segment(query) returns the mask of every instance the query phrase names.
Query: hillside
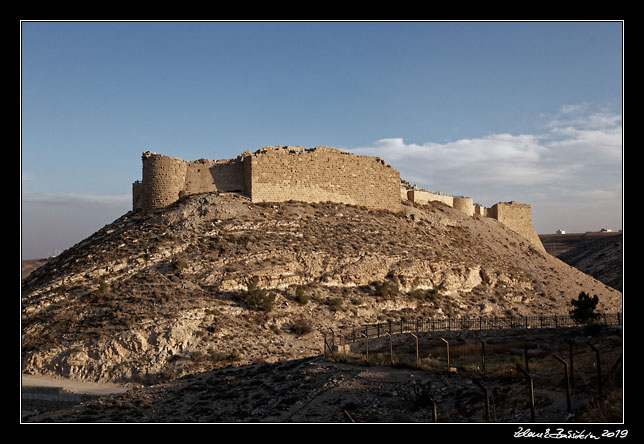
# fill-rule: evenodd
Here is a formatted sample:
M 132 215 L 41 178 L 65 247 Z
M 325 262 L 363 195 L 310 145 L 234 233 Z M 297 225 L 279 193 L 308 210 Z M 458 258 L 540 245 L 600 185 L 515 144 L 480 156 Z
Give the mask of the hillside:
M 617 290 L 622 292 L 623 278 L 623 237 L 619 235 L 598 238 L 592 242 L 586 243 L 576 247 L 560 255 L 559 259 Z
M 587 232 L 585 233 L 548 234 L 540 234 L 539 237 L 543 245 L 547 252 L 557 257 L 559 257 L 569 251 L 576 248 L 583 248 L 607 238 L 621 237 L 621 233 L 615 232 Z
M 621 294 L 536 248 L 494 219 L 469 217 L 440 203 L 418 206 L 404 205 L 402 215 L 360 207 L 326 203 L 251 204 L 249 199 L 233 193 L 191 195 L 163 210 L 147 214 L 131 211 L 31 273 L 22 283 L 23 371 L 97 381 L 152 384 L 232 364 L 269 363 L 317 355 L 322 352 L 322 330 L 406 317 L 482 316 L 566 313 L 581 290 L 600 296 L 600 310 L 621 310 Z M 395 293 L 378 296 L 377 287 L 386 280 L 398 285 Z M 418 297 L 417 288 L 438 290 L 436 297 Z
M 21 260 L 21 279 L 23 279 L 29 275 L 33 271 L 40 267 L 47 262 L 48 258 L 42 258 L 38 259 Z
M 609 286 L 622 292 L 623 272 L 623 237 L 621 233 L 611 232 L 590 232 L 586 233 L 556 234 L 552 235 L 539 235 L 546 251 L 568 264 L 591 276 Z

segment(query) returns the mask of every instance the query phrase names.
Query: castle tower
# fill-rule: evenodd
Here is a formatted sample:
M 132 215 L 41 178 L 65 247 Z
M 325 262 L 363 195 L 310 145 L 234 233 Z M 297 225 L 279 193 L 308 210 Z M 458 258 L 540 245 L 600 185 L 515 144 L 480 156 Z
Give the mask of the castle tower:
M 454 197 L 453 202 L 453 207 L 461 211 L 469 216 L 474 216 L 474 208 L 473 199 L 466 197 Z
M 488 209 L 488 216 L 497 220 L 514 231 L 526 238 L 536 248 L 540 251 L 545 252 L 545 249 L 533 227 L 531 213 L 531 206 L 527 204 L 521 204 L 514 201 L 509 202 L 499 202 Z
M 184 161 L 180 159 L 149 152 L 143 152 L 142 159 L 143 166 L 142 177 L 142 184 L 140 191 L 140 207 L 144 210 L 150 210 L 162 208 L 171 204 L 179 199 L 180 192 L 184 189 L 187 165 Z

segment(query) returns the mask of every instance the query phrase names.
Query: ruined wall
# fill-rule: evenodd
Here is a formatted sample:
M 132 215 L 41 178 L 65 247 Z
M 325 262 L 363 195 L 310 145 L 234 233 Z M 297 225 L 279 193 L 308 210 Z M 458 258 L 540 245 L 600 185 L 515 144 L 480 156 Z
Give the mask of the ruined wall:
M 438 194 L 423 190 L 412 189 L 406 191 L 406 195 L 405 198 L 410 201 L 421 204 L 425 204 L 431 201 L 437 201 L 442 202 L 451 207 L 455 206 L 454 205 L 454 197 L 450 195 Z
M 530 204 L 520 204 L 512 201 L 510 202 L 499 202 L 488 209 L 488 217 L 496 219 L 500 222 L 527 239 L 539 250 L 545 252 L 545 250 L 537 234 L 533 229 Z
M 298 147 L 265 147 L 249 156 L 251 176 L 250 193 L 253 202 L 276 202 L 292 200 L 310 202 L 323 202 L 328 201 L 349 204 L 361 205 L 369 208 L 384 209 L 397 212 L 401 211 L 400 173 L 379 158 L 350 154 L 331 147 L 317 147 L 313 149 Z
M 477 216 L 484 217 L 488 217 L 488 208 L 485 207 L 479 204 L 475 204 L 474 207 L 474 215 Z
M 236 159 L 211 161 L 204 159 L 196 161 L 186 162 L 186 175 L 184 191 L 187 195 L 206 192 L 220 191 L 229 192 L 245 192 L 242 162 L 241 156 Z
M 141 209 L 142 207 L 141 201 L 141 197 L 143 189 L 143 184 L 139 181 L 135 181 L 132 185 L 132 206 L 134 210 Z
M 245 152 L 235 159 L 213 161 L 205 159 L 187 162 L 180 159 L 149 152 L 143 153 L 143 181 L 133 183 L 133 209 L 155 210 L 170 205 L 184 195 L 215 191 L 240 192 L 250 197 L 253 202 L 278 202 L 290 200 L 312 202 L 334 202 L 359 205 L 377 209 L 385 209 L 397 212 L 401 210 L 400 175 L 396 170 L 378 158 L 347 153 L 334 148 L 320 147 L 309 149 L 298 147 L 265 147 L 255 153 Z

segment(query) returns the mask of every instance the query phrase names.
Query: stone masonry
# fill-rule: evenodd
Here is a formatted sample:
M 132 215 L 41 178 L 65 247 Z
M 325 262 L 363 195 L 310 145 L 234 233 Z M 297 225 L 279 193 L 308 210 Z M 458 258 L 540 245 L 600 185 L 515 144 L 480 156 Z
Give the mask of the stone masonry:
M 476 204 L 468 197 L 457 197 L 418 189 L 401 180 L 399 172 L 379 158 L 348 153 L 335 148 L 320 146 L 311 149 L 291 146 L 267 146 L 253 153 L 246 151 L 234 159 L 216 161 L 204 159 L 188 161 L 147 151 L 142 154 L 142 181 L 133 182 L 133 208 L 146 211 L 164 208 L 186 195 L 217 191 L 240 193 L 250 198 L 252 202 L 284 202 L 289 200 L 307 202 L 331 202 L 363 206 L 368 208 L 398 212 L 402 211 L 402 200 L 422 204 L 437 200 L 470 216 L 494 218 L 527 239 L 540 251 L 545 251 L 537 234 L 533 231 L 530 205 L 513 202 L 500 202 L 489 208 Z
M 250 197 L 253 202 L 276 202 L 292 200 L 298 201 L 317 202 L 327 201 L 365 206 L 369 208 L 390 210 L 396 212 L 401 212 L 400 185 L 400 173 L 380 159 L 367 156 L 359 156 L 328 147 L 320 147 L 310 150 L 299 147 L 267 147 L 250 156 Z
M 492 217 L 521 235 L 530 241 L 536 247 L 541 251 L 546 252 L 537 234 L 533 229 L 532 225 L 531 208 L 529 204 L 521 204 L 514 201 L 510 202 L 500 202 L 492 206 L 487 213 L 488 217 Z
M 214 161 L 204 159 L 188 162 L 179 159 L 145 151 L 142 156 L 143 168 L 142 181 L 133 183 L 133 208 L 147 210 L 163 208 L 177 201 L 181 196 L 214 191 L 238 192 L 250 197 L 252 202 L 281 202 L 291 200 L 310 202 L 332 202 L 359 205 L 369 208 L 401 212 L 400 173 L 379 158 L 351 154 L 331 147 L 318 147 L 311 149 L 287 146 L 263 147 L 255 153 L 245 152 L 235 159 Z

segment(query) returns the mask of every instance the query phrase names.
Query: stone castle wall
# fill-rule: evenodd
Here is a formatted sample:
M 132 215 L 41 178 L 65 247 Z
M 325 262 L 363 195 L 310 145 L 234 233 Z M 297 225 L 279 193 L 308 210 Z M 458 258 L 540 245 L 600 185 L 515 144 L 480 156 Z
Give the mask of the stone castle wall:
M 489 208 L 483 206 L 479 204 L 474 204 L 472 199 L 468 197 L 454 197 L 449 195 L 420 190 L 407 184 L 401 186 L 401 199 L 421 204 L 427 204 L 433 201 L 438 201 L 443 203 L 460 211 L 469 216 L 494 218 L 514 231 L 520 234 L 528 240 L 539 250 L 545 252 L 545 250 L 538 236 L 532 227 L 531 207 L 527 204 L 519 204 L 515 202 L 500 202 Z
M 146 152 L 142 156 L 143 168 L 142 181 L 133 182 L 133 209 L 153 210 L 165 207 L 177 201 L 181 196 L 214 191 L 238 192 L 250 197 L 252 202 L 282 202 L 290 200 L 308 202 L 332 202 L 357 205 L 396 212 L 402 211 L 402 201 L 407 200 L 421 204 L 439 201 L 470 216 L 494 218 L 524 237 L 540 250 L 546 252 L 539 238 L 533 229 L 530 205 L 513 202 L 500 202 L 489 208 L 476 204 L 468 197 L 458 197 L 410 188 L 401 181 L 399 172 L 379 158 L 352 154 L 331 147 L 319 147 L 308 149 L 302 147 L 277 146 L 262 148 L 254 153 L 246 152 L 234 159 L 216 161 L 203 159 L 188 162 L 177 158 Z
M 189 195 L 198 193 L 218 191 L 231 192 L 239 192 L 244 193 L 245 189 L 243 177 L 243 161 L 241 157 L 236 159 L 211 161 L 204 159 L 196 161 L 186 162 L 187 166 L 185 182 L 184 193 Z
M 181 196 L 214 191 L 239 192 L 248 196 L 254 202 L 279 202 L 291 200 L 309 202 L 333 202 L 358 205 L 397 212 L 401 211 L 400 186 L 400 174 L 382 160 L 374 157 L 356 155 L 327 147 L 310 148 L 280 147 L 265 147 L 252 154 L 247 152 L 235 159 L 214 161 L 204 159 L 187 162 L 180 159 L 148 152 L 143 153 L 143 181 L 133 183 L 133 208 L 148 210 L 163 208 L 178 200 Z
M 454 208 L 461 211 L 469 216 L 474 216 L 474 207 L 473 200 L 468 197 L 454 197 Z
M 454 197 L 450 195 L 434 193 L 425 190 L 412 189 L 408 190 L 405 190 L 405 196 L 404 198 L 410 201 L 422 204 L 426 204 L 431 201 L 437 201 L 442 202 L 451 207 L 455 206 L 454 205 Z
M 171 204 L 179 199 L 180 195 L 184 188 L 187 166 L 186 162 L 180 159 L 148 152 L 144 152 L 142 158 L 143 162 L 142 183 L 140 193 L 140 204 L 142 209 L 151 209 L 162 208 Z
M 533 229 L 530 205 L 513 202 L 499 202 L 487 210 L 488 217 L 496 219 L 503 224 L 527 239 L 537 248 L 545 252 L 545 250 L 537 234 Z
M 374 157 L 354 155 L 334 148 L 320 147 L 309 149 L 298 147 L 265 147 L 250 156 L 251 164 L 251 178 L 250 195 L 253 202 L 277 202 L 290 200 L 312 202 L 333 202 L 365 206 L 369 208 L 390 210 L 396 212 L 401 211 L 400 187 L 400 173 L 380 159 Z
M 474 215 L 481 217 L 488 217 L 488 208 L 485 207 L 479 204 L 475 204 L 474 209 Z

